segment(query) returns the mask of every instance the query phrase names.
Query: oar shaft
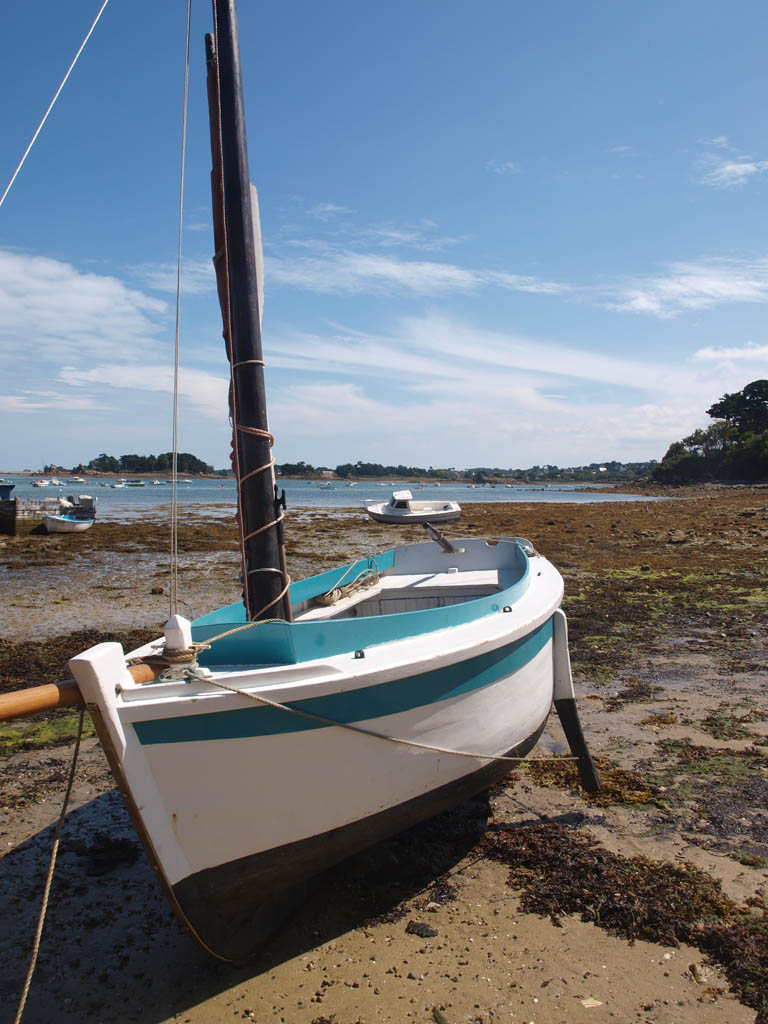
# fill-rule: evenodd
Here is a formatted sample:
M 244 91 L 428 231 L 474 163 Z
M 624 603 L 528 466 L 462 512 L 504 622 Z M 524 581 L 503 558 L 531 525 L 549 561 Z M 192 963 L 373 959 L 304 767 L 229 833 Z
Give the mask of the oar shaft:
M 25 717 L 64 707 L 81 705 L 84 703 L 77 684 L 73 681 L 51 684 L 0 694 L 0 722 L 19 717 Z
M 20 717 L 27 717 L 65 707 L 82 706 L 84 702 L 77 684 L 72 680 L 13 691 L 0 695 L 0 722 Z M 153 681 L 163 669 L 162 665 L 156 666 L 144 664 L 128 666 L 128 671 L 139 684 Z

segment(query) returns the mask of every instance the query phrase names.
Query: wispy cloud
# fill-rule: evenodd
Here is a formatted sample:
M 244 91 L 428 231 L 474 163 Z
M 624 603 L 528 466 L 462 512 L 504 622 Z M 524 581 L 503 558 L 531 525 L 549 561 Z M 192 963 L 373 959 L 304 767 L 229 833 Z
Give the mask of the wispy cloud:
M 49 411 L 62 410 L 70 411 L 97 410 L 106 408 L 103 404 L 89 396 L 77 397 L 73 396 L 71 392 L 41 391 L 26 390 L 16 395 L 0 395 L 0 411 L 16 413 Z
M 124 359 L 139 358 L 147 350 L 157 346 L 157 335 L 162 330 L 167 312 L 166 303 L 128 286 L 113 276 L 82 272 L 70 264 L 53 259 L 0 250 L 0 363 L 9 368 L 32 361 L 38 364 L 46 359 L 65 360 L 75 357 L 102 356 L 105 351 L 121 352 Z
M 499 161 L 491 160 L 486 162 L 485 166 L 486 170 L 498 175 L 515 175 L 521 173 L 521 165 L 515 160 Z
M 320 220 L 327 220 L 339 214 L 346 214 L 352 212 L 348 207 L 341 205 L 327 202 L 318 203 L 311 207 L 308 212 L 310 216 Z
M 706 347 L 699 350 L 694 354 L 694 358 L 701 361 L 736 361 L 763 362 L 768 363 L 768 344 L 759 345 L 753 342 L 748 342 L 742 346 L 717 348 L 713 346 Z
M 613 310 L 645 313 L 664 318 L 674 317 L 684 311 L 705 309 L 717 304 L 737 302 L 764 303 L 768 301 L 768 258 L 752 259 L 717 259 L 671 263 L 665 272 L 658 275 L 626 280 L 610 287 L 611 297 L 606 306 Z
M 103 386 L 135 392 L 159 392 L 171 394 L 173 387 L 173 368 L 166 365 L 153 365 L 127 366 L 123 364 L 105 364 L 86 369 L 80 369 L 70 366 L 61 368 L 59 379 L 65 384 L 79 388 L 97 387 L 103 393 Z M 181 367 L 179 378 L 179 394 L 191 403 L 201 414 L 221 421 L 226 411 L 229 379 L 195 369 Z
M 333 250 L 329 248 L 323 255 L 298 257 L 293 259 L 277 256 L 268 257 L 265 270 L 269 281 L 278 285 L 286 285 L 317 293 L 389 293 L 399 291 L 425 296 L 435 296 L 452 291 L 468 293 L 488 285 L 515 291 L 554 294 L 568 291 L 567 286 L 554 282 L 540 280 L 534 277 L 503 272 L 469 269 L 454 264 L 396 258 L 391 256 L 347 250 Z
M 701 183 L 712 187 L 724 189 L 742 186 L 751 179 L 768 171 L 768 160 L 760 160 L 739 152 L 730 142 L 727 136 L 719 136 L 704 142 L 711 148 L 698 158 L 696 166 L 697 179 Z
M 182 263 L 181 284 L 183 292 L 187 294 L 202 294 L 214 290 L 216 285 L 214 267 L 211 259 L 202 257 L 195 259 L 184 259 Z M 148 263 L 128 268 L 145 286 L 153 290 L 175 294 L 177 287 L 177 265 L 173 263 Z
M 311 462 L 330 449 L 346 453 L 339 458 L 377 457 L 425 464 L 437 458 L 445 465 L 473 465 L 480 461 L 501 465 L 526 465 L 537 461 L 562 462 L 565 450 L 573 461 L 615 457 L 660 458 L 668 444 L 701 424 L 702 412 L 725 388 L 744 386 L 740 375 L 652 360 L 614 356 L 545 339 L 481 329 L 468 322 L 435 315 L 400 319 L 385 336 L 336 329 L 323 336 L 297 334 L 274 339 L 268 350 L 278 443 L 299 445 Z M 483 437 L 483 459 L 478 459 L 477 438 Z M 434 423 L 441 423 L 439 439 L 435 437 Z M 388 424 L 383 441 L 381 423 Z

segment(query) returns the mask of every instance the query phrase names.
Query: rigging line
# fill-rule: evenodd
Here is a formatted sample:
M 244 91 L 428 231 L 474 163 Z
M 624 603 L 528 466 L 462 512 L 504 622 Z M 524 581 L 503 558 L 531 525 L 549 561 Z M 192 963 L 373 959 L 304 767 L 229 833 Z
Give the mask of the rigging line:
M 88 32 L 80 46 L 45 113 L 0 199 L 0 207 L 2 206 L 31 150 L 38 137 L 62 90 L 67 81 L 109 1 L 105 0 L 102 5 Z
M 34 943 L 24 987 L 14 1020 L 14 1024 L 19 1024 L 25 1008 L 33 975 L 36 968 L 40 945 L 47 912 L 54 872 L 60 841 L 75 775 L 83 729 L 85 709 L 81 708 L 79 715 L 78 729 L 64 797 L 55 833 L 39 918 Z
M 383 733 L 348 722 L 328 718 L 302 709 L 294 705 L 288 705 L 272 700 L 266 696 L 230 686 L 210 676 L 199 673 L 193 665 L 186 669 L 187 675 L 218 688 L 238 695 L 258 704 L 324 725 L 404 746 L 436 753 L 479 760 L 519 763 L 526 761 L 580 761 L 577 755 L 558 757 L 529 758 L 522 756 L 495 754 L 484 752 L 462 750 L 438 746 Z
M 178 505 L 177 500 L 178 464 L 178 406 L 179 384 L 179 345 L 180 329 L 183 208 L 186 147 L 190 50 L 191 0 L 187 0 L 184 85 L 179 196 L 179 210 L 176 297 L 176 308 L 174 354 L 172 445 L 172 484 L 171 507 L 170 600 L 170 616 L 176 614 L 178 606 Z

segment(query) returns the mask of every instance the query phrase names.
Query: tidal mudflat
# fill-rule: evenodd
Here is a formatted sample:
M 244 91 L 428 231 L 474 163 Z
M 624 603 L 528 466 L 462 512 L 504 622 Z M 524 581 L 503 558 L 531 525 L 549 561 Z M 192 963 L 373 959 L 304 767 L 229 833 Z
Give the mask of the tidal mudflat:
M 555 717 L 530 761 L 487 795 L 362 855 L 326 877 L 253 966 L 235 969 L 208 960 L 185 935 L 162 898 L 94 737 L 85 740 L 40 956 L 24 1021 L 279 1021 L 285 1024 L 356 1024 L 360 1022 L 524 1022 L 641 1021 L 655 1024 L 768 1021 L 768 924 L 765 917 L 768 850 L 768 488 L 708 488 L 662 492 L 667 501 L 620 504 L 468 504 L 448 535 L 527 536 L 565 576 L 572 656 L 584 727 L 606 781 L 605 793 L 591 800 L 579 789 L 569 763 L 550 759 L 567 750 Z M 8 689 L 61 678 L 67 656 L 100 639 L 119 638 L 131 644 L 153 636 L 167 613 L 169 526 L 150 515 L 135 523 L 98 522 L 86 535 L 0 539 L 0 687 Z M 26 969 L 76 718 L 61 712 L 42 723 L 18 722 L 0 728 L 3 772 L 0 787 L 0 1021 L 12 1020 Z M 422 529 L 375 526 L 353 511 L 294 510 L 288 510 L 288 566 L 296 578 L 424 535 Z M 180 590 L 192 616 L 237 598 L 237 544 L 233 527 L 206 509 L 182 519 Z

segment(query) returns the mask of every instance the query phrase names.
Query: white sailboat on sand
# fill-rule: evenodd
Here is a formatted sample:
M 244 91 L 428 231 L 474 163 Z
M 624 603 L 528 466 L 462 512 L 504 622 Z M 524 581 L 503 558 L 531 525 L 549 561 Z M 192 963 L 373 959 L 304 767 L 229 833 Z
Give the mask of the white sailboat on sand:
M 511 769 L 507 758 L 522 758 L 538 742 L 554 701 L 587 788 L 600 786 L 579 726 L 570 670 L 560 574 L 531 544 L 516 538 L 427 541 L 391 549 L 294 584 L 288 578 L 283 547 L 283 496 L 275 490 L 264 394 L 256 250 L 247 160 L 234 0 L 214 0 L 215 39 L 207 37 L 217 278 L 232 378 L 231 403 L 242 556 L 243 601 L 189 622 L 174 614 L 157 643 L 126 654 L 118 643 L 102 643 L 70 660 L 74 682 L 24 693 L 23 713 L 11 695 L 0 700 L 0 718 L 65 704 L 86 704 L 142 841 L 176 913 L 201 945 L 221 960 L 240 962 L 254 955 L 304 881 L 372 843 L 465 800 Z

